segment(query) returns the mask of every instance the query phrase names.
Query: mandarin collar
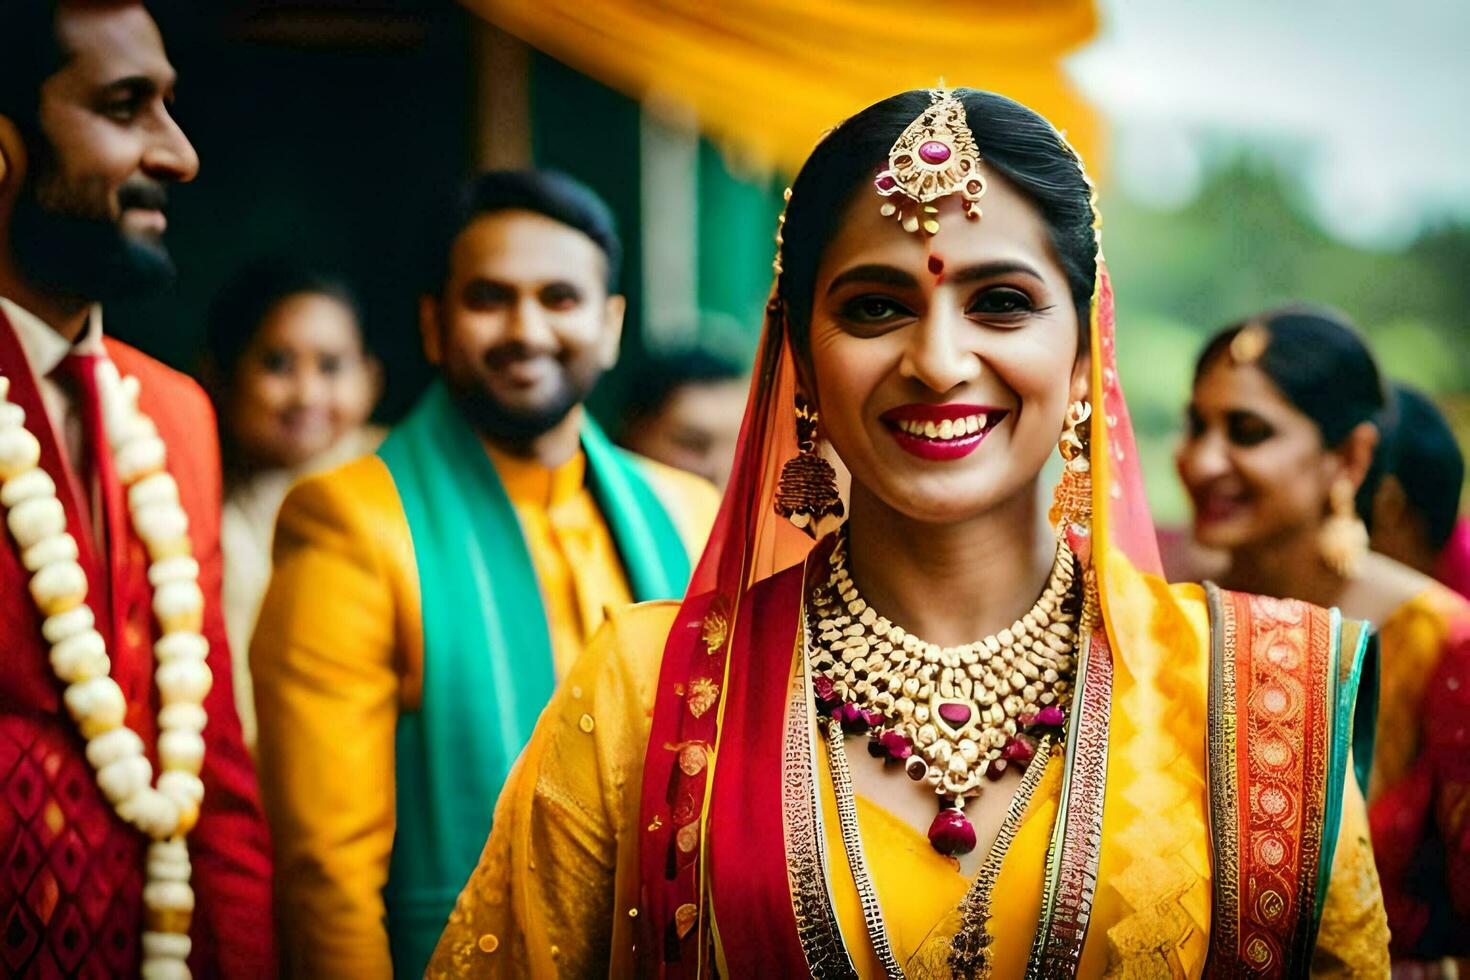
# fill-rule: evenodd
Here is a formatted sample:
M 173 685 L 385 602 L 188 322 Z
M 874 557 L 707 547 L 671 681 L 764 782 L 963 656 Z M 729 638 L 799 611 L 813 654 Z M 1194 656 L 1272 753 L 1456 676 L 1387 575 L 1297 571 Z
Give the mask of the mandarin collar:
M 486 443 L 488 453 L 508 495 L 514 503 L 551 509 L 576 497 L 583 490 L 586 470 L 586 457 L 580 447 L 570 460 L 554 468 L 549 468 L 535 459 L 515 455 Z

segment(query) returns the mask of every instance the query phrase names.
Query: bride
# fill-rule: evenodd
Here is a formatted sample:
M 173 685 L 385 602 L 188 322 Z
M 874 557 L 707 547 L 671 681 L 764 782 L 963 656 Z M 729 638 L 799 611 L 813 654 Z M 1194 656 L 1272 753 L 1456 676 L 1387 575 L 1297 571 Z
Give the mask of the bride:
M 964 89 L 904 92 L 871 106 L 828 133 L 794 181 L 778 241 L 777 276 L 732 479 L 714 532 L 684 603 L 646 603 L 615 614 L 550 704 L 497 806 L 492 836 L 441 940 L 430 975 L 905 976 L 1210 976 L 1387 975 L 1387 932 L 1367 834 L 1358 760 L 1371 758 L 1371 725 L 1353 726 L 1366 629 L 1316 606 L 1162 582 L 1127 409 L 1116 373 L 1111 289 L 1098 252 L 1090 185 L 1075 154 L 1045 119 L 1000 95 Z M 1049 515 L 1038 502 L 1038 479 L 1054 446 L 1066 460 Z M 852 476 L 845 503 L 824 453 L 831 451 Z

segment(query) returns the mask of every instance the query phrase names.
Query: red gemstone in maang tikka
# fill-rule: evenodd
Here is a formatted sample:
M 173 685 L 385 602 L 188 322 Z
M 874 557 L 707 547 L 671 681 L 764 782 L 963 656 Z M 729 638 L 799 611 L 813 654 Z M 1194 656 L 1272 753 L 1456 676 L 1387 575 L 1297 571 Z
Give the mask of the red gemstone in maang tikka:
M 923 143 L 918 150 L 918 154 L 921 160 L 931 165 L 940 165 L 949 159 L 952 153 L 951 148 L 946 144 L 937 140 L 931 140 Z
M 1061 709 L 1053 704 L 1042 709 L 1035 715 L 1034 724 L 1040 726 L 1058 728 L 1063 727 L 1065 720 L 1065 716 Z
M 1064 532 L 1067 546 L 1074 554 L 1083 567 L 1090 566 L 1092 555 L 1092 542 L 1090 528 L 1074 523 L 1069 523 Z

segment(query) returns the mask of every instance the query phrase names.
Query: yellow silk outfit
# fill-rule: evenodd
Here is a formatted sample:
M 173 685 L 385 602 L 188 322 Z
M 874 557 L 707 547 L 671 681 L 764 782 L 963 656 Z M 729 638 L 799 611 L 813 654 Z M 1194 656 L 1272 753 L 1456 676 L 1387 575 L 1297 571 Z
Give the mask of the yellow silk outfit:
M 1169 977 L 1388 976 L 1387 929 L 1352 754 L 1358 679 L 1367 642 L 1362 626 L 1306 604 L 1164 583 L 1116 362 L 1112 291 L 1100 255 L 1090 318 L 1091 411 L 1087 526 L 1063 518 L 1057 529 L 1085 571 L 1097 617 L 1076 641 L 1076 679 L 1066 711 L 1067 737 L 1023 777 L 1032 791 L 971 880 L 907 824 L 869 799 L 857 802 L 857 844 L 839 833 L 808 654 L 806 605 L 833 538 L 813 544 L 773 512 L 798 440 L 792 409 L 798 380 L 784 273 L 773 293 L 734 470 L 713 532 L 683 603 L 645 603 L 614 614 L 563 682 L 500 796 L 490 838 L 432 959 L 429 976 L 886 977 Z M 997 96 L 960 90 L 895 96 L 916 108 L 906 134 L 964 101 L 963 112 L 980 113 Z M 886 100 L 827 134 L 815 154 L 861 144 L 891 105 Z M 863 852 L 877 900 L 864 909 L 848 848 Z M 788 243 L 809 176 L 804 167 L 789 197 Z M 933 157 L 947 161 L 961 142 L 932 127 L 919 139 L 948 140 Z M 1053 130 L 1055 152 L 1072 152 Z
M 414 543 L 389 470 L 376 455 L 301 482 L 281 510 L 275 546 L 275 571 L 251 648 L 260 726 L 260 775 L 276 848 L 279 926 L 286 966 L 297 976 L 383 977 L 391 975 L 383 893 L 395 834 L 395 728 L 401 715 L 418 710 L 423 687 L 424 641 Z M 608 607 L 629 601 L 630 590 L 609 529 L 585 483 L 583 454 L 554 470 L 497 451 L 491 458 L 518 517 L 544 602 L 557 677 L 567 672 Z M 701 546 L 716 504 L 715 492 L 704 481 L 649 461 L 639 461 L 691 552 Z
M 639 884 L 628 848 L 636 846 L 640 776 L 661 652 L 678 604 L 648 602 L 615 614 L 561 686 L 501 797 L 485 855 L 460 900 L 428 974 L 433 977 L 595 975 L 630 976 Z M 1129 710 L 1115 710 L 1113 739 L 1121 771 L 1111 775 L 1103 835 L 1121 845 L 1104 853 L 1100 891 L 1080 976 L 1200 976 L 1210 930 L 1212 873 L 1206 824 L 1205 698 L 1208 651 L 1205 605 L 1198 586 L 1171 586 L 1155 644 L 1114 687 L 1115 702 L 1152 719 L 1163 701 L 1171 718 L 1166 729 L 1128 726 Z M 912 977 L 948 976 L 933 959 L 954 932 L 948 920 L 971 883 L 916 830 L 868 799 L 858 799 L 863 843 L 898 959 Z M 1386 977 L 1388 939 L 1361 795 L 1350 782 L 1312 976 Z M 1021 977 L 1036 926 L 1046 852 L 1057 812 L 1063 760 L 1054 755 L 1001 866 L 989 930 L 995 941 L 994 977 Z M 862 977 L 882 977 L 869 943 L 836 820 L 827 823 L 825 839 L 837 915 Z M 830 778 L 818 767 L 829 814 L 835 804 Z M 1156 595 L 1145 597 L 1138 610 L 1155 616 Z

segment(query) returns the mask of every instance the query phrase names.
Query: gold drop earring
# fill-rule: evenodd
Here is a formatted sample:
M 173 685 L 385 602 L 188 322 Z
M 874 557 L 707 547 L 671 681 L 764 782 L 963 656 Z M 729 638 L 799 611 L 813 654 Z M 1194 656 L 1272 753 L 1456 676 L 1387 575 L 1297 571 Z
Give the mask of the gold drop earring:
M 845 512 L 838 488 L 834 469 L 817 449 L 818 413 L 801 393 L 794 398 L 798 453 L 784 464 L 779 479 L 774 505 L 776 512 L 815 539 L 826 533 L 829 524 L 841 519 Z
M 1343 475 L 1334 481 L 1329 492 L 1330 512 L 1323 524 L 1319 537 L 1319 551 L 1326 566 L 1340 576 L 1351 577 L 1357 573 L 1369 544 L 1368 532 L 1355 507 L 1355 489 L 1350 479 Z

